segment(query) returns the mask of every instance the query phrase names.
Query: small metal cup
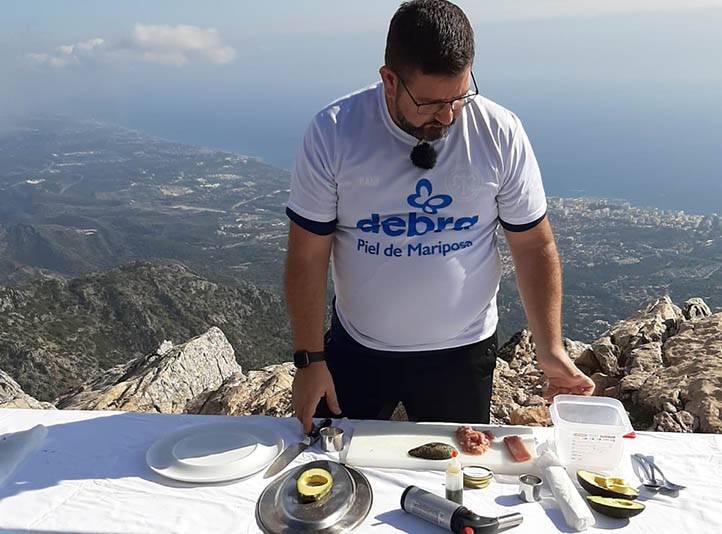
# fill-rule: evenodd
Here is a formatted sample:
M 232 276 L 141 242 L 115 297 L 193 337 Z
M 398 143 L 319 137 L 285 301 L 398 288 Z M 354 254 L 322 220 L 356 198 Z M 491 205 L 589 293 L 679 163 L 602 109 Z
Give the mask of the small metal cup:
M 540 501 L 540 491 L 542 483 L 542 479 L 536 475 L 528 474 L 522 474 L 519 478 L 519 495 L 522 500 L 528 502 Z
M 320 432 L 322 450 L 329 452 L 335 452 L 343 450 L 343 429 L 331 426 L 322 428 Z

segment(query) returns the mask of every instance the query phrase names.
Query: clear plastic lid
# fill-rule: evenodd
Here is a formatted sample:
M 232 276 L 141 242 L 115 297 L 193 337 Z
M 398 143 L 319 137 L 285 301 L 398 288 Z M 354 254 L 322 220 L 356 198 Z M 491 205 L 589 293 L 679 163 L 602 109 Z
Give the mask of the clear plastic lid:
M 550 409 L 550 415 L 555 426 L 564 425 L 596 425 L 610 427 L 620 427 L 623 431 L 632 428 L 627 414 L 621 402 L 617 399 L 605 397 L 592 397 L 576 395 L 556 395 Z

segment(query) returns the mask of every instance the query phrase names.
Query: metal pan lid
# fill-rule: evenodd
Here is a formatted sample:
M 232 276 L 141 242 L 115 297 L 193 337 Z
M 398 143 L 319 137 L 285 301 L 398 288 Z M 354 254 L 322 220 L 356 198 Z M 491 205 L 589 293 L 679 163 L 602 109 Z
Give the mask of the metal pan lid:
M 266 487 L 259 498 L 256 508 L 256 519 L 261 529 L 266 533 L 297 532 L 340 533 L 350 531 L 363 522 L 372 505 L 372 490 L 366 477 L 352 467 L 328 460 L 319 460 L 302 465 L 282 475 Z M 332 475 L 333 483 L 329 495 L 316 502 L 304 503 L 299 500 L 296 487 L 298 480 L 302 473 L 313 468 L 324 469 Z

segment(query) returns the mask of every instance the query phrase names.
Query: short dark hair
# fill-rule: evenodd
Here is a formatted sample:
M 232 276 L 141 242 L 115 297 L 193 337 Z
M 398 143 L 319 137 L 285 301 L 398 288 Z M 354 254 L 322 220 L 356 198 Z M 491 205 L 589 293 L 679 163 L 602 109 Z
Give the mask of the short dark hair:
M 419 70 L 424 74 L 453 76 L 459 74 L 473 63 L 475 49 L 473 28 L 461 8 L 446 0 L 413 0 L 402 3 L 393 16 L 388 30 L 385 54 L 385 64 L 400 75 L 407 75 Z

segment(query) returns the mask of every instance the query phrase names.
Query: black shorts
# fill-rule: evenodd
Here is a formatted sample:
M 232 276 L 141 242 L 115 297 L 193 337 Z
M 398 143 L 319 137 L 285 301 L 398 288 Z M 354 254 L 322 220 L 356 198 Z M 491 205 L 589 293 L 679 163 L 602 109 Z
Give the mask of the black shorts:
M 497 333 L 482 341 L 455 348 L 428 351 L 406 352 L 395 352 L 375 350 L 362 346 L 347 333 L 334 312 L 331 327 L 325 337 L 325 351 L 327 364 L 333 378 L 342 416 L 352 419 L 389 419 L 399 400 L 403 404 L 411 421 L 471 423 L 489 423 L 493 376 L 497 352 Z M 316 417 L 333 417 L 323 398 L 316 411 Z

